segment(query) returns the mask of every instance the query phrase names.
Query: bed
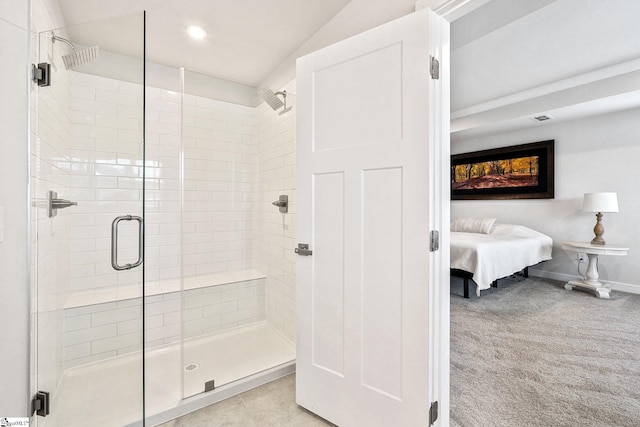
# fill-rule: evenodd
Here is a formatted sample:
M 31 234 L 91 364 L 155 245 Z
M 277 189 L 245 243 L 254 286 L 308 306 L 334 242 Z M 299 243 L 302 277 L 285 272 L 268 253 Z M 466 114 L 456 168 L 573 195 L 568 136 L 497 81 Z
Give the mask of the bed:
M 451 274 L 464 279 L 465 293 L 465 298 L 468 298 L 469 278 L 476 282 L 476 295 L 480 297 L 480 291 L 497 284 L 497 279 L 503 278 L 524 270 L 526 276 L 528 267 L 551 259 L 552 247 L 552 239 L 548 236 L 524 226 L 511 224 L 497 224 L 487 219 L 483 220 L 475 220 L 476 227 L 469 227 L 470 221 L 466 219 L 466 226 L 460 226 L 461 219 L 457 219 L 452 225 L 450 254 Z M 478 221 L 485 221 L 483 225 L 478 227 Z

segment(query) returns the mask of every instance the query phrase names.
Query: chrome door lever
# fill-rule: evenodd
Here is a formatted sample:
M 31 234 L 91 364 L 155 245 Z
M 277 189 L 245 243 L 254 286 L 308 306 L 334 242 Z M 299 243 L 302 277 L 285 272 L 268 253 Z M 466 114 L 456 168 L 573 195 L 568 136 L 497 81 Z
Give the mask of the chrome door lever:
M 293 249 L 295 253 L 301 256 L 311 256 L 313 251 L 309 250 L 309 244 L 301 243 L 299 243 L 297 248 Z

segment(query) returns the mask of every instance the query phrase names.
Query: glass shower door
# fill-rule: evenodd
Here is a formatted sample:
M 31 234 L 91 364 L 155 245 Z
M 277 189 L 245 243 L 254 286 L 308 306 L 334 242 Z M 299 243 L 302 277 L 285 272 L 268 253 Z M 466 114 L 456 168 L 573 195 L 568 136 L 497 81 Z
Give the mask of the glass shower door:
M 144 120 L 145 93 L 144 12 L 134 15 L 42 32 L 35 39 L 31 153 L 32 235 L 35 341 L 34 386 L 37 397 L 37 426 L 119 426 L 144 423 L 144 268 L 143 264 L 145 171 Z

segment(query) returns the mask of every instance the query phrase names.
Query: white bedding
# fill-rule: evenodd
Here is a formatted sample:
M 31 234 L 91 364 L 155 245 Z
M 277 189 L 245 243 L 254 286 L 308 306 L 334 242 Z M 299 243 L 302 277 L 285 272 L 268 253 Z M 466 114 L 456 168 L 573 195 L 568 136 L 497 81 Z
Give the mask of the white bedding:
M 495 224 L 493 230 L 488 234 L 461 232 L 451 232 L 451 245 L 450 250 L 451 268 L 467 271 L 473 274 L 473 280 L 477 285 L 476 294 L 480 297 L 480 290 L 487 289 L 494 280 L 508 276 L 525 268 L 543 261 L 551 259 L 552 247 L 552 239 L 548 236 L 524 226 L 508 224 Z

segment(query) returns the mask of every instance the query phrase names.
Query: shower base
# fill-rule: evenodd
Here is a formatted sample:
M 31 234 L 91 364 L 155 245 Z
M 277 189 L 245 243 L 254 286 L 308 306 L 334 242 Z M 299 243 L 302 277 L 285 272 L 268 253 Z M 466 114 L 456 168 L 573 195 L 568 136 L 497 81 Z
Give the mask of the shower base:
M 205 381 L 215 380 L 215 386 L 219 387 L 288 361 L 295 359 L 295 349 L 292 343 L 264 321 L 257 324 L 232 330 L 208 339 L 199 339 L 186 343 L 184 347 L 184 397 L 190 397 L 205 392 Z M 199 365 L 195 370 L 191 367 Z
M 184 345 L 184 361 L 180 345 L 175 345 L 147 352 L 145 361 L 146 377 L 145 389 L 147 425 L 151 426 L 185 414 L 288 374 L 294 371 L 295 346 L 267 322 L 260 322 L 211 336 L 187 341 Z M 70 427 L 91 425 L 97 427 L 118 425 L 141 426 L 142 405 L 141 354 L 137 353 L 67 369 L 59 393 L 54 416 L 45 420 L 53 422 L 43 425 L 62 425 Z M 215 380 L 215 390 L 205 392 L 205 382 Z

